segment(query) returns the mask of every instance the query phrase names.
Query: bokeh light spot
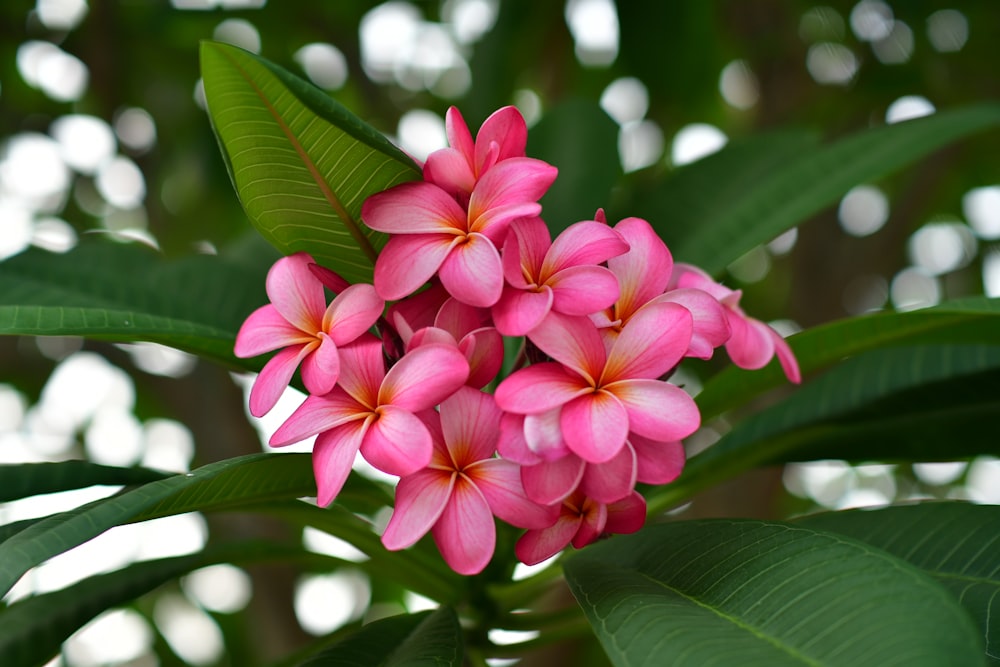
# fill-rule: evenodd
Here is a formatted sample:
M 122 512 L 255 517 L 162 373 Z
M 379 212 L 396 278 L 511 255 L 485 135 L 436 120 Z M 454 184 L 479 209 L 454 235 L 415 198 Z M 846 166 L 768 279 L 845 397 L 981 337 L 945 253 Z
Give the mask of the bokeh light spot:
M 187 596 L 203 608 L 218 613 L 234 613 L 246 607 L 252 595 L 252 584 L 249 575 L 241 569 L 229 564 L 219 564 L 195 570 L 181 581 L 182 588 Z
M 901 64 L 907 62 L 913 54 L 914 46 L 914 38 L 913 31 L 904 22 L 896 20 L 893 25 L 889 35 L 872 43 L 872 48 L 878 60 L 884 64 Z
M 909 256 L 914 265 L 922 268 L 932 275 L 940 275 L 968 265 L 977 253 L 977 243 L 972 231 L 967 225 L 956 222 L 935 222 L 923 226 L 911 235 L 908 246 Z
M 254 53 L 259 53 L 261 48 L 261 39 L 258 29 L 248 20 L 237 18 L 231 18 L 223 21 L 217 25 L 213 32 L 213 38 L 218 41 L 234 45 Z
M 927 18 L 927 34 L 933 48 L 940 52 L 957 52 L 963 48 L 969 38 L 969 24 L 965 15 L 954 9 L 944 9 L 935 12 Z
M 869 185 L 861 185 L 853 188 L 843 197 L 838 208 L 838 219 L 843 230 L 852 236 L 861 237 L 870 235 L 880 230 L 888 220 L 889 214 L 889 205 L 888 198 L 879 188 Z
M 675 136 L 672 144 L 671 155 L 672 164 L 679 166 L 693 162 L 718 151 L 727 143 L 728 139 L 722 131 L 713 125 L 701 123 L 694 123 L 681 128 Z
M 434 112 L 422 109 L 414 109 L 404 113 L 400 119 L 397 131 L 398 138 L 401 148 L 419 160 L 425 160 L 430 153 L 446 146 L 447 142 L 444 120 Z
M 330 43 L 310 43 L 302 47 L 295 53 L 294 58 L 302 67 L 307 76 L 316 86 L 329 90 L 335 90 L 341 88 L 348 78 L 348 70 L 346 58 L 342 52 Z
M 95 181 L 96 186 L 101 195 L 113 206 L 123 209 L 129 209 L 139 206 L 144 200 L 146 193 L 145 179 L 139 167 L 129 158 L 122 156 L 118 156 L 100 166 Z
M 114 120 L 114 130 L 122 144 L 136 153 L 143 153 L 152 148 L 156 141 L 157 135 L 155 122 L 150 114 L 145 110 L 136 106 L 119 110 Z
M 662 129 L 654 122 L 650 120 L 641 120 L 626 123 L 621 126 L 618 138 L 618 147 L 623 171 L 627 173 L 641 169 L 657 163 L 663 154 L 665 142 Z
M 941 298 L 941 292 L 938 280 L 919 267 L 908 267 L 895 275 L 891 282 L 890 289 L 890 298 L 897 311 L 909 311 L 933 306 L 939 303 Z
M 370 597 L 370 584 L 368 578 L 362 573 L 350 570 L 341 570 L 332 574 L 314 575 L 303 577 L 296 585 L 294 604 L 296 616 L 305 631 L 317 636 L 326 634 L 361 616 L 368 604 Z
M 849 48 L 841 44 L 829 42 L 813 44 L 807 52 L 806 67 L 810 74 L 817 83 L 828 85 L 848 85 L 857 72 L 859 66 L 857 58 Z
M 39 19 L 49 30 L 69 31 L 77 27 L 87 14 L 88 8 L 86 0 L 37 0 L 36 7 L 36 12 Z
M 649 95 L 647 87 L 638 79 L 633 77 L 623 77 L 615 80 L 606 87 L 600 96 L 600 107 L 620 125 L 643 119 L 648 111 L 649 101 Z
M 1000 238 L 1000 186 L 987 186 L 971 189 L 963 196 L 962 203 L 963 213 L 977 235 L 982 239 L 993 240 Z
M 734 60 L 727 64 L 723 69 L 720 75 L 719 86 L 720 93 L 729 105 L 740 110 L 745 110 L 754 106 L 760 98 L 759 86 L 756 77 L 745 60 Z
M 117 149 L 114 133 L 106 122 L 97 117 L 79 114 L 64 115 L 54 121 L 49 131 L 60 147 L 62 159 L 72 168 L 82 173 L 93 174 L 101 164 L 112 158 Z
M 899 98 L 889 105 L 886 112 L 886 123 L 891 124 L 932 114 L 935 112 L 935 107 L 930 101 L 921 96 L 913 95 L 909 96 L 904 96 Z
M 610 65 L 617 57 L 619 45 L 619 25 L 616 7 L 611 0 L 568 0 L 565 9 L 565 19 L 575 43 L 575 53 L 580 63 L 586 66 L 597 67 Z
M 853 31 L 859 40 L 866 41 L 875 41 L 887 38 L 893 29 L 894 17 L 891 7 L 881 0 L 863 0 L 854 6 L 850 14 L 850 24 Z

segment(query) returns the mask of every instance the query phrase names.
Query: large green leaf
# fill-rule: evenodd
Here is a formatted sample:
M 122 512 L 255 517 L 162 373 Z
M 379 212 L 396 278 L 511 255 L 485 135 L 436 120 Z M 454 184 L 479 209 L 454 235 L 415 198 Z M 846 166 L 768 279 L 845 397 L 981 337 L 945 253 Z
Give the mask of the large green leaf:
M 691 458 L 678 480 L 650 494 L 649 510 L 657 513 L 720 481 L 758 465 L 825 459 L 912 461 L 950 460 L 981 454 L 1000 454 L 1000 443 L 996 436 L 995 418 L 1000 411 L 1000 347 L 983 345 L 943 345 L 880 349 L 856 357 L 810 383 L 785 400 L 742 421 L 711 447 Z
M 168 262 L 147 247 L 103 242 L 87 242 L 63 255 L 33 249 L 0 263 L 0 334 L 47 335 L 76 335 L 109 341 L 149 341 L 165 344 L 233 365 L 253 367 L 233 356 L 232 349 L 237 331 L 252 310 L 266 302 L 264 279 L 268 267 L 231 262 L 219 256 L 195 255 Z
M 739 186 L 705 180 L 698 195 L 707 200 L 725 201 L 725 206 L 702 209 L 703 215 L 689 215 L 687 211 L 665 200 L 659 209 L 677 211 L 671 219 L 660 223 L 680 226 L 671 249 L 677 259 L 699 265 L 712 273 L 719 273 L 730 263 L 759 244 L 764 243 L 834 203 L 853 186 L 882 177 L 960 139 L 1000 125 L 1000 105 L 985 104 L 939 112 L 927 117 L 862 131 L 818 149 L 809 149 L 757 175 L 748 170 L 739 177 Z M 683 196 L 691 197 L 693 193 L 689 191 Z
M 169 473 L 143 468 L 123 468 L 100 465 L 84 461 L 66 461 L 57 463 L 42 463 L 8 464 L 0 465 L 0 502 L 14 500 L 34 495 L 88 487 L 94 485 L 128 485 L 148 483 L 166 477 Z
M 609 205 L 612 191 L 621 174 L 617 144 L 618 128 L 614 121 L 594 102 L 574 98 L 547 111 L 530 131 L 527 153 L 530 157 L 545 160 L 559 169 L 558 177 L 542 199 L 543 215 L 554 235 L 575 222 L 592 219 L 599 208 L 605 208 Z
M 267 502 L 282 498 L 293 498 L 315 494 L 315 485 L 309 472 L 308 455 L 253 454 L 207 465 L 190 473 L 173 476 L 144 485 L 130 491 L 91 503 L 81 508 L 45 518 L 15 533 L 0 544 L 0 591 L 6 593 L 27 570 L 49 558 L 88 541 L 115 525 L 192 510 L 229 509 L 239 504 Z
M 875 546 L 924 570 L 953 593 L 978 624 L 986 645 L 986 654 L 993 665 L 1000 664 L 1000 507 L 953 502 L 935 502 L 873 510 L 856 510 L 818 514 L 798 519 L 796 523 L 813 529 L 840 533 Z
M 930 343 L 994 343 L 1000 339 L 1000 300 L 977 297 L 944 303 L 932 308 L 900 313 L 888 312 L 866 315 L 834 322 L 804 331 L 789 339 L 804 375 L 826 368 L 846 357 L 881 347 Z M 744 404 L 751 398 L 769 389 L 788 384 L 778 364 L 774 361 L 763 369 L 752 371 L 731 367 L 711 378 L 696 399 L 704 419 L 713 417 L 728 409 Z
M 305 251 L 352 282 L 370 282 L 376 253 L 385 242 L 384 236 L 365 227 L 360 220 L 361 205 L 368 196 L 402 182 L 419 178 L 420 173 L 413 161 L 366 124 L 316 88 L 265 59 L 229 45 L 203 41 L 201 48 L 201 67 L 209 113 L 236 191 L 252 223 L 268 241 L 285 254 Z
M 111 573 L 92 576 L 64 589 L 27 598 L 16 602 L 0 613 L 0 663 L 6 667 L 32 667 L 43 664 L 59 652 L 62 643 L 74 632 L 103 611 L 129 602 L 194 569 L 221 562 L 242 564 L 278 560 L 316 566 L 327 566 L 332 559 L 287 545 L 254 542 L 224 545 L 194 555 L 140 562 Z
M 565 561 L 565 569 L 570 586 L 613 663 L 620 667 L 671 665 L 676 667 L 738 664 L 744 667 L 794 665 L 863 667 L 969 665 L 983 664 L 982 643 L 970 618 L 946 590 L 916 568 L 880 550 L 843 537 L 776 522 L 745 520 L 704 520 L 650 526 L 635 535 L 619 537 L 591 546 Z
M 364 626 L 357 632 L 302 663 L 302 667 L 355 667 L 361 665 L 373 667 L 460 667 L 463 659 L 462 631 L 454 611 L 448 607 L 441 607 L 435 611 L 416 614 L 395 616 L 374 621 Z

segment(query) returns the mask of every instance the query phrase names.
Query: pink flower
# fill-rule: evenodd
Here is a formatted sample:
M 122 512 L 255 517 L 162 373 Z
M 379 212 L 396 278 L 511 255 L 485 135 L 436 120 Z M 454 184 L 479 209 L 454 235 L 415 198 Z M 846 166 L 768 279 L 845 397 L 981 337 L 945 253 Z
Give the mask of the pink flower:
M 446 562 L 458 573 L 468 575 L 482 571 L 494 553 L 496 538 L 493 514 L 512 525 L 524 528 L 542 528 L 555 522 L 558 509 L 535 504 L 524 496 L 517 464 L 494 457 L 501 414 L 492 397 L 469 387 L 463 387 L 442 403 L 439 416 L 432 412 L 426 415 L 433 435 L 433 454 L 428 467 L 401 479 L 396 490 L 396 507 L 382 538 L 383 544 L 390 550 L 404 549 L 414 544 L 430 530 Z
M 732 333 L 725 345 L 731 360 L 739 367 L 752 370 L 762 368 L 776 355 L 787 378 L 794 383 L 801 383 L 801 373 L 793 352 L 783 337 L 765 323 L 747 315 L 738 304 L 743 293 L 739 290 L 731 290 L 713 280 L 707 273 L 692 265 L 678 264 L 674 267 L 671 283 L 679 288 L 695 288 L 711 294 L 723 307 Z
M 559 408 L 559 430 L 567 448 L 589 463 L 603 463 L 613 458 L 625 444 L 629 430 L 643 437 L 663 442 L 678 440 L 691 434 L 700 424 L 699 413 L 692 399 L 681 389 L 657 379 L 676 365 L 688 348 L 692 330 L 692 319 L 688 310 L 676 304 L 660 303 L 649 305 L 635 314 L 607 351 L 598 330 L 588 318 L 551 313 L 528 335 L 533 344 L 556 361 L 539 363 L 517 371 L 502 382 L 496 390 L 496 401 L 503 411 L 521 415 L 538 415 Z
M 602 329 L 603 335 L 613 338 L 638 310 L 651 303 L 672 302 L 683 306 L 691 312 L 693 319 L 693 334 L 686 355 L 709 360 L 715 348 L 723 345 L 730 336 L 730 328 L 722 307 L 711 295 L 696 289 L 668 289 L 674 264 L 669 250 L 647 221 L 637 218 L 625 218 L 614 227 L 630 246 L 629 251 L 608 260 L 609 269 L 615 274 L 620 286 L 620 298 L 607 312 L 595 314 L 592 318 Z
M 323 283 L 311 269 L 316 265 L 308 254 L 300 252 L 278 260 L 267 273 L 266 290 L 271 302 L 253 312 L 242 325 L 235 342 L 235 355 L 241 357 L 251 357 L 280 348 L 285 348 L 268 361 L 255 382 L 250 395 L 250 412 L 259 418 L 273 407 L 301 362 L 302 380 L 310 394 L 325 394 L 333 388 L 339 376 L 341 364 L 338 349 L 356 339 L 373 325 L 382 313 L 384 303 L 370 284 L 347 285 L 327 307 Z
M 393 235 L 381 252 L 375 264 L 374 285 L 379 294 L 389 300 L 396 300 L 413 293 L 437 273 L 450 295 L 470 305 L 489 308 L 499 299 L 503 284 L 503 273 L 498 247 L 502 244 L 510 222 L 515 218 L 536 215 L 542 210 L 537 202 L 555 179 L 557 169 L 541 161 L 528 158 L 511 158 L 495 165 L 475 184 L 466 210 L 444 189 L 427 182 L 405 183 L 369 197 L 362 206 L 362 217 L 369 227 Z
M 320 506 L 329 504 L 341 489 L 359 450 L 370 464 L 387 473 L 401 476 L 410 474 L 426 466 L 432 457 L 432 436 L 417 414 L 435 406 L 462 386 L 468 375 L 468 364 L 462 354 L 452 346 L 431 344 L 420 347 L 407 354 L 386 373 L 380 341 L 373 336 L 367 336 L 341 350 L 343 364 L 339 384 L 329 394 L 308 397 L 270 439 L 271 446 L 284 446 L 319 433 L 312 453 Z
M 529 565 L 536 564 L 554 555 L 571 543 L 576 548 L 582 548 L 605 534 L 623 534 L 637 532 L 645 522 L 646 506 L 643 497 L 634 491 L 623 499 L 611 504 L 602 503 L 587 497 L 580 491 L 563 501 L 557 521 L 547 528 L 530 530 L 518 540 L 515 546 L 515 553 L 520 561 Z
M 539 218 L 524 218 L 513 222 L 503 249 L 503 264 L 506 283 L 501 297 L 492 310 L 497 329 L 505 335 L 518 336 L 528 333 L 551 311 L 572 315 L 588 315 L 608 307 L 619 298 L 618 283 L 613 273 L 599 264 L 628 250 L 628 245 L 619 234 L 606 225 L 593 221 L 583 221 L 570 226 L 552 242 L 547 225 Z
M 490 325 L 489 311 L 464 304 L 453 298 L 447 298 L 438 310 L 431 323 L 414 331 L 403 313 L 405 309 L 394 312 L 394 324 L 407 350 L 429 343 L 454 344 L 463 354 L 469 363 L 470 373 L 466 384 L 477 389 L 483 387 L 494 379 L 502 366 L 504 352 L 503 339 L 496 329 Z M 423 309 L 411 309 L 418 320 L 425 320 Z M 427 290 L 418 297 L 431 291 Z
M 483 123 L 474 141 L 461 113 L 453 106 L 446 113 L 446 133 L 450 147 L 435 151 L 429 155 L 423 169 L 424 180 L 439 186 L 464 205 L 468 200 L 478 180 L 497 162 L 511 158 L 524 157 L 527 138 L 527 129 L 524 119 L 516 107 L 508 106 L 496 111 Z

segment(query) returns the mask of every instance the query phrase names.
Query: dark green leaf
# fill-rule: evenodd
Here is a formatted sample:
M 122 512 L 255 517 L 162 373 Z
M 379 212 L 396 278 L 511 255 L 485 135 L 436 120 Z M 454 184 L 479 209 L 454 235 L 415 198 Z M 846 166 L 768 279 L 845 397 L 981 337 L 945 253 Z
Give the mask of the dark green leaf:
M 204 41 L 201 48 L 201 67 L 209 113 L 236 191 L 252 223 L 268 241 L 285 254 L 305 251 L 352 282 L 371 282 L 374 260 L 386 237 L 365 227 L 360 220 L 361 205 L 368 196 L 421 175 L 415 163 L 378 133 L 321 91 L 269 61 L 233 46 Z
M 575 222 L 592 219 L 599 208 L 605 208 L 609 205 L 611 192 L 621 173 L 617 144 L 618 128 L 614 121 L 595 103 L 582 100 L 571 100 L 547 111 L 538 124 L 531 128 L 527 153 L 531 157 L 542 159 L 559 168 L 558 177 L 541 201 L 543 208 L 542 214 L 554 235 Z
M 187 474 L 172 476 L 68 512 L 47 517 L 16 533 L 0 544 L 0 591 L 7 592 L 25 571 L 47 559 L 85 542 L 116 525 L 196 509 L 226 509 L 237 505 L 315 494 L 315 487 L 309 470 L 308 455 L 255 454 L 210 464 Z
M 83 243 L 63 256 L 33 249 L 0 263 L 0 334 L 47 335 L 78 335 L 101 340 L 158 342 L 230 364 L 250 368 L 246 361 L 237 360 L 231 351 L 238 329 L 253 309 L 265 303 L 264 280 L 268 266 L 253 267 L 229 262 L 218 256 L 196 255 L 173 261 L 166 261 L 149 248 L 102 242 Z
M 889 312 L 868 315 L 837 321 L 801 332 L 789 339 L 804 375 L 826 368 L 846 357 L 877 348 L 904 345 L 951 343 L 993 343 L 1000 339 L 1000 300 L 977 297 L 948 303 L 931 308 L 901 313 Z M 751 398 L 769 389 L 788 384 L 776 361 L 763 369 L 751 372 L 731 366 L 708 381 L 697 399 L 703 418 L 707 419 L 746 402 Z
M 679 224 L 683 232 L 670 248 L 681 261 L 697 264 L 712 273 L 719 273 L 729 264 L 759 244 L 764 243 L 834 203 L 852 187 L 884 176 L 958 140 L 1000 125 L 1000 105 L 985 104 L 939 112 L 927 117 L 862 131 L 816 150 L 809 150 L 765 172 L 758 179 L 747 172 L 750 184 L 725 199 L 717 187 L 710 186 L 699 194 L 706 199 L 725 201 L 725 206 L 709 211 L 705 217 L 690 217 L 683 209 L 675 208 L 678 222 L 660 224 Z M 722 183 L 721 188 L 730 188 L 730 183 Z
M 1000 394 L 995 389 L 1000 381 L 1000 347 L 981 345 L 954 345 L 892 348 L 859 355 L 803 387 L 787 399 L 738 423 L 713 446 L 691 458 L 680 478 L 650 495 L 650 510 L 656 513 L 719 481 L 759 465 L 823 459 L 910 461 L 950 460 L 986 453 L 1000 453 L 1000 445 L 995 434 L 995 417 L 1000 409 Z
M 780 523 L 749 520 L 706 520 L 653 525 L 634 535 L 615 538 L 583 550 L 566 561 L 565 570 L 571 587 L 613 663 L 620 667 L 671 665 L 676 667 L 738 664 L 742 667 L 794 665 L 862 667 L 968 665 L 983 664 L 981 640 L 969 617 L 945 589 L 914 567 L 878 549 L 834 535 Z
M 857 510 L 824 513 L 798 519 L 795 523 L 813 529 L 839 533 L 875 546 L 924 570 L 955 595 L 959 601 L 977 623 L 985 640 L 987 656 L 993 665 L 1000 664 L 1000 544 L 1000 507 L 953 502 L 934 502 L 874 510 Z
M 375 667 L 458 667 L 462 664 L 463 654 L 461 629 L 454 611 L 447 607 L 442 607 L 433 612 L 390 617 L 367 624 L 356 633 L 302 663 L 302 667 L 356 667 L 361 665 Z
M 130 602 L 163 584 L 192 570 L 220 562 L 243 563 L 273 560 L 312 562 L 323 562 L 331 559 L 304 551 L 300 548 L 270 543 L 245 543 L 219 547 L 194 555 L 141 562 L 111 573 L 92 576 L 64 589 L 23 599 L 0 612 L 0 663 L 6 667 L 31 667 L 43 664 L 59 652 L 61 645 L 73 632 L 107 609 Z
M 0 465 L 0 502 L 14 500 L 34 495 L 88 487 L 94 485 L 130 485 L 146 483 L 167 477 L 169 473 L 143 468 L 123 468 L 100 465 L 88 462 L 75 460 L 56 463 L 33 463 Z

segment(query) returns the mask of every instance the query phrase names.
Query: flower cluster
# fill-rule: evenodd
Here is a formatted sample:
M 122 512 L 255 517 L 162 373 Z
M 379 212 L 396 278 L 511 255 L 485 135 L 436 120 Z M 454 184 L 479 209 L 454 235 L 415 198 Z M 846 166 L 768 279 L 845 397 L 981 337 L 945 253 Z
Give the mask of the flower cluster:
M 685 357 L 707 359 L 722 345 L 737 366 L 757 369 L 777 356 L 788 378 L 799 382 L 797 362 L 783 339 L 765 324 L 746 315 L 739 306 L 740 292 L 727 289 L 695 267 L 674 263 L 669 250 L 646 221 L 630 217 L 610 227 L 600 210 L 593 220 L 577 222 L 552 239 L 538 202 L 557 176 L 555 167 L 525 156 L 527 128 L 516 108 L 506 107 L 487 119 L 474 139 L 457 109 L 448 110 L 446 126 L 450 146 L 428 156 L 421 180 L 372 195 L 361 208 L 365 224 L 390 236 L 375 265 L 373 285 L 350 285 L 302 252 L 279 260 L 268 274 L 267 292 L 271 302 L 250 315 L 237 337 L 235 354 L 245 357 L 280 349 L 264 367 L 251 391 L 250 410 L 259 417 L 271 409 L 299 366 L 309 397 L 272 436 L 271 445 L 282 446 L 316 435 L 313 457 L 319 504 L 328 505 L 339 493 L 358 454 L 374 467 L 399 478 L 394 512 L 381 540 L 388 549 L 405 549 L 430 532 L 449 566 L 461 574 L 479 573 L 493 556 L 496 539 L 495 517 L 526 531 L 515 547 L 517 558 L 532 565 L 572 544 L 579 548 L 605 534 L 634 532 L 643 525 L 647 507 L 635 484 L 665 484 L 675 479 L 685 463 L 681 441 L 700 426 L 700 416 L 692 397 L 666 379 Z M 504 358 L 504 337 L 525 337 L 520 354 L 506 377 L 498 378 Z

